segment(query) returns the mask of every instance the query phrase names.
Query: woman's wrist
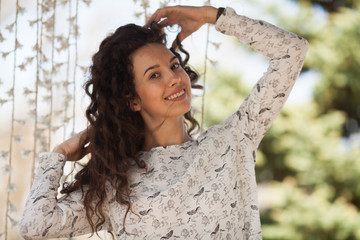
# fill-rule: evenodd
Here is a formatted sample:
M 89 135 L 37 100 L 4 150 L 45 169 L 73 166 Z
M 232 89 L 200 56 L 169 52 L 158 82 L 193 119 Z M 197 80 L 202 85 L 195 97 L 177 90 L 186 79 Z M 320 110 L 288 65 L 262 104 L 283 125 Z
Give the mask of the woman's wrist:
M 57 153 L 59 153 L 65 156 L 66 156 L 66 151 L 59 146 L 56 146 L 53 150 L 52 152 Z
M 218 9 L 214 7 L 210 6 L 204 6 L 205 14 L 206 12 L 205 17 L 205 21 L 206 23 L 215 24 L 217 19 L 216 19 L 218 11 Z

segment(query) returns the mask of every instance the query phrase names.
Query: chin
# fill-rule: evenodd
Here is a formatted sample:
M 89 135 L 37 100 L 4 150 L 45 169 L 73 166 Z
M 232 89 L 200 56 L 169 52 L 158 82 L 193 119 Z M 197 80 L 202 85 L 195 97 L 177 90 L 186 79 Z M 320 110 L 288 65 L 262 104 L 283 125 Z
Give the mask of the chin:
M 172 113 L 170 112 L 171 115 L 176 116 L 183 116 L 191 110 L 191 105 L 187 107 L 182 107 L 177 109 L 173 109 L 174 111 Z

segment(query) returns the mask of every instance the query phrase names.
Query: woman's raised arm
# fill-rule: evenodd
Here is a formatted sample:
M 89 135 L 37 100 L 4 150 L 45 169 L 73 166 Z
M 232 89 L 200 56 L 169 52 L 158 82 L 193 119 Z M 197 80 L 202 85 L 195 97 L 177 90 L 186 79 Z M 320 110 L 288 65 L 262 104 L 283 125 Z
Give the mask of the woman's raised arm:
M 246 136 L 251 139 L 257 149 L 260 142 L 276 117 L 284 105 L 297 78 L 303 65 L 308 47 L 308 42 L 303 38 L 264 21 L 260 20 L 255 20 L 238 14 L 231 8 L 226 8 L 217 21 L 215 27 L 219 31 L 224 34 L 237 37 L 240 43 L 248 45 L 266 57 L 270 61 L 267 70 L 254 86 L 251 93 L 242 104 L 235 119 L 240 119 L 239 126 L 244 131 Z M 239 65 L 243 65 L 247 63 L 239 63 Z

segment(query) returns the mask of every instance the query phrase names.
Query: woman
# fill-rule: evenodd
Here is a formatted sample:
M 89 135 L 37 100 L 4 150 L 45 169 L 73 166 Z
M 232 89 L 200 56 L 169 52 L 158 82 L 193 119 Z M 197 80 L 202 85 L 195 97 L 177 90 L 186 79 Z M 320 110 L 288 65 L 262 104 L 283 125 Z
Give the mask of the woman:
M 307 41 L 300 37 L 264 22 L 237 15 L 232 8 L 194 7 L 175 6 L 158 9 L 145 25 L 151 29 L 128 25 L 120 28 L 101 43 L 99 51 L 94 55 L 90 79 L 86 85 L 86 92 L 92 98 L 86 114 L 90 124 L 88 129 L 56 147 L 52 153 L 40 154 L 39 166 L 34 183 L 26 204 L 23 218 L 20 226 L 22 235 L 27 239 L 74 236 L 106 229 L 119 239 L 261 239 L 261 232 L 254 167 L 257 147 L 286 100 L 303 64 L 308 46 Z M 163 35 L 152 21 L 159 22 L 160 27 L 179 24 L 182 29 L 178 36 L 180 42 L 204 24 L 215 24 L 215 28 L 224 34 L 236 36 L 241 43 L 249 45 L 266 56 L 270 62 L 269 68 L 240 107 L 238 111 L 220 124 L 210 128 L 196 139 L 192 139 L 191 132 L 197 125 L 190 112 L 191 87 L 198 76 L 185 66 L 177 53 L 166 49 Z M 76 176 L 74 182 L 64 186 L 65 197 L 56 200 L 57 190 L 65 160 L 76 161 L 91 152 L 91 160 Z M 178 47 L 179 42 L 174 41 L 173 48 Z

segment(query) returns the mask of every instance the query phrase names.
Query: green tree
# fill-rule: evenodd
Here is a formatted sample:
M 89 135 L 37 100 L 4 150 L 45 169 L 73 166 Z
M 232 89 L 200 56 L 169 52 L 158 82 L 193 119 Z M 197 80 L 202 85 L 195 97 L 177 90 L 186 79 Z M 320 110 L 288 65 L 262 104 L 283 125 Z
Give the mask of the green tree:
M 334 109 L 344 111 L 346 114 L 347 120 L 344 125 L 344 134 L 348 136 L 359 131 L 360 115 L 360 83 L 359 79 L 360 73 L 360 51 L 356 50 L 360 48 L 360 15 L 358 11 L 346 8 L 342 8 L 339 13 L 332 14 L 328 22 L 319 33 L 317 39 L 312 42 L 307 62 L 307 66 L 320 71 L 322 76 L 320 81 L 315 88 L 314 99 L 319 106 L 320 113 L 323 114 L 333 111 Z M 357 8 L 360 10 L 360 3 Z
M 293 0 L 300 3 L 298 4 L 310 4 L 316 7 L 316 6 L 320 6 L 326 11 L 330 13 L 338 12 L 340 9 L 345 7 L 348 8 L 355 8 L 357 0 L 325 0 L 327 1 L 321 0 Z
M 358 176 L 360 176 L 360 149 L 346 147 L 341 136 L 342 130 L 342 125 L 346 119 L 344 113 L 336 111 L 318 116 L 317 104 L 311 103 L 303 106 L 293 107 L 284 109 L 264 139 L 260 147 L 263 158 L 256 172 L 261 176 L 263 171 L 274 173 L 271 191 L 275 191 L 275 195 L 281 194 L 278 202 L 262 213 L 264 224 L 264 239 L 356 239 L 360 238 L 358 227 L 360 220 L 359 210 L 360 202 L 360 188 L 357 183 Z M 260 183 L 267 179 L 259 179 Z

